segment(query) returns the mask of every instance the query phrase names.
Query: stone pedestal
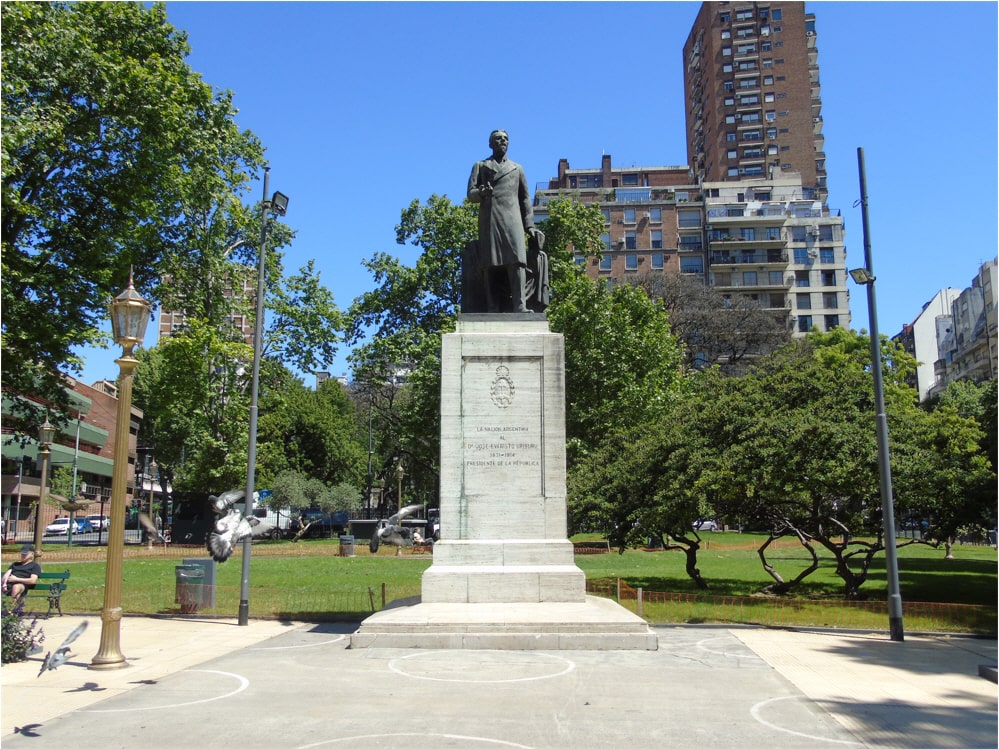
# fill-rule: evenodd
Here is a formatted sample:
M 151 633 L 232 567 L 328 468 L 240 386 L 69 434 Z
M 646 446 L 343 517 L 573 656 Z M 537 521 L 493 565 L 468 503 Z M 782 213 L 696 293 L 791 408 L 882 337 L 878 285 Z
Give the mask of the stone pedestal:
M 656 638 L 645 622 L 615 603 L 586 596 L 584 573 L 574 564 L 572 544 L 567 539 L 565 443 L 564 345 L 562 335 L 551 333 L 544 315 L 480 315 L 462 315 L 455 333 L 443 336 L 442 348 L 440 541 L 434 545 L 432 566 L 423 574 L 421 603 L 383 611 L 366 620 L 352 638 L 352 646 L 443 647 L 562 647 L 655 649 Z

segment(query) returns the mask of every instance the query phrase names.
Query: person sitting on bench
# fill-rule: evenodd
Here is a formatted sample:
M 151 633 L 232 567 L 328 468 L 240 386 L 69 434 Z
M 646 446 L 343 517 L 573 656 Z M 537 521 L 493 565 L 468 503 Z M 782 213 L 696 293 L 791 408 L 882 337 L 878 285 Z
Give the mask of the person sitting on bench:
M 15 601 L 19 601 L 25 595 L 27 591 L 34 588 L 42 571 L 40 564 L 34 558 L 35 550 L 33 545 L 27 544 L 21 548 L 19 561 L 13 562 L 10 567 L 3 575 L 2 580 L 3 590 L 6 595 L 10 595 Z

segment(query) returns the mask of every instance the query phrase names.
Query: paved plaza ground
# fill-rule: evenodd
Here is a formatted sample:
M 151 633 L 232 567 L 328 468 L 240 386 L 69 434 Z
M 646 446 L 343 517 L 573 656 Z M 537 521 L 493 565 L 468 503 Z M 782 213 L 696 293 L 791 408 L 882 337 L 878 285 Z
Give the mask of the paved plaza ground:
M 104 749 L 111 747 L 287 748 L 352 747 L 569 749 L 660 746 L 677 747 L 996 747 L 997 732 L 997 686 L 979 674 L 979 665 L 996 666 L 996 640 L 910 634 L 899 644 L 880 634 L 692 626 L 658 628 L 659 651 L 520 651 L 348 649 L 353 624 L 316 624 L 253 620 L 243 628 L 233 621 L 175 617 L 126 617 L 121 623 L 121 645 L 130 667 L 111 672 L 87 669 L 100 641 L 100 618 L 67 615 L 42 622 L 46 650 L 53 650 L 82 619 L 90 625 L 71 648 L 72 658 L 57 670 L 39 674 L 42 655 L 2 667 L 2 742 L 5 747 Z

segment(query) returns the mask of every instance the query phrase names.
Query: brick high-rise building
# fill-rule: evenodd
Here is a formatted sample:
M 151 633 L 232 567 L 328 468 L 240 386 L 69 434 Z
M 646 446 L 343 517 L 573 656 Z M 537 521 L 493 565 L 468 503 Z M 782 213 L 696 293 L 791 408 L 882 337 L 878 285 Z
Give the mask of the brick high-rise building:
M 805 196 L 826 200 L 827 192 L 815 17 L 799 2 L 703 2 L 683 49 L 687 152 L 692 171 L 703 180 L 715 182 L 800 175 Z

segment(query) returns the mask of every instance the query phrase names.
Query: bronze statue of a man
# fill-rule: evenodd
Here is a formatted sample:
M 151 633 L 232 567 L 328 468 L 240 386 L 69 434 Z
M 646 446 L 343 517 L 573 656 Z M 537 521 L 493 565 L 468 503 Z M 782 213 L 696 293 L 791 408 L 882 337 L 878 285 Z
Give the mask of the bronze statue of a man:
M 547 258 L 541 258 L 544 236 L 534 225 L 532 205 L 524 169 L 506 157 L 510 136 L 503 130 L 495 130 L 490 134 L 489 143 L 492 153 L 490 157 L 474 164 L 469 180 L 467 194 L 471 202 L 480 204 L 478 220 L 478 242 L 467 247 L 463 261 L 463 311 L 509 312 L 522 313 L 544 310 L 548 303 Z

